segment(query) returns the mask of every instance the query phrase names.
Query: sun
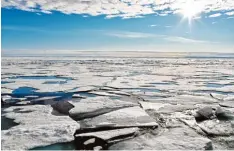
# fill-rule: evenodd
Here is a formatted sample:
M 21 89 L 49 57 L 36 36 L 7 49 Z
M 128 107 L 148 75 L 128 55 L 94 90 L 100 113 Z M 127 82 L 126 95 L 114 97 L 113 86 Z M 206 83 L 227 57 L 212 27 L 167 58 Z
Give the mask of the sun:
M 192 20 L 196 18 L 202 11 L 202 5 L 197 2 L 196 2 L 193 0 L 187 0 L 181 8 L 181 14 L 183 15 L 183 19 L 187 19 L 189 23 L 190 25 L 192 21 Z

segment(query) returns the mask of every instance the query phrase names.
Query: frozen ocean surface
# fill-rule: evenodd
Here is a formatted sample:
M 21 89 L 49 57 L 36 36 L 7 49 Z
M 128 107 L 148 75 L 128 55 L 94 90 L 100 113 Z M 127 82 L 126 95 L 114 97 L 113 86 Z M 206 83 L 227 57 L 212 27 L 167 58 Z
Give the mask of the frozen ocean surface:
M 202 123 L 195 128 L 193 124 L 192 116 L 186 113 L 189 111 L 192 113 L 205 104 L 216 107 L 220 105 L 221 107 L 228 106 L 227 110 L 233 114 L 234 82 L 234 59 L 231 57 L 202 57 L 192 56 L 181 58 L 158 58 L 104 57 L 72 57 L 56 58 L 50 57 L 46 58 L 36 57 L 6 57 L 2 58 L 2 77 L 1 81 L 2 95 L 2 99 L 5 103 L 2 109 L 2 149 L 22 149 L 55 150 L 72 149 L 75 147 L 70 143 L 74 139 L 73 134 L 79 125 L 76 121 L 74 121 L 67 115 L 54 114 L 50 105 L 58 102 L 69 101 L 75 104 L 83 99 L 95 98 L 99 96 L 103 96 L 113 100 L 121 100 L 141 104 L 141 107 L 151 116 L 155 114 L 150 113 L 155 110 L 160 114 L 176 121 L 179 119 L 191 127 L 197 129 L 199 126 L 206 130 L 206 125 L 211 123 Z M 231 149 L 233 145 L 223 147 L 216 138 L 212 139 L 213 147 L 219 149 Z M 100 116 L 89 122 L 95 125 L 96 119 L 101 119 L 106 116 Z M 136 138 L 129 142 L 134 144 L 143 138 Z M 234 141 L 234 135 L 230 132 L 230 142 Z M 173 125 L 172 127 L 179 132 L 184 131 Z M 148 144 L 147 149 L 155 148 L 152 144 Z M 119 145 L 123 147 L 127 145 L 119 143 L 112 148 Z M 225 98 L 231 98 L 225 102 L 218 101 L 225 101 Z M 200 135 L 194 142 L 198 142 Z M 162 149 L 171 149 L 169 148 L 159 148 Z M 206 138 L 205 142 L 209 143 Z M 206 133 L 214 133 L 209 131 Z M 175 135 L 178 135 L 176 130 Z M 67 129 L 63 130 L 65 126 Z M 212 94 L 213 98 L 209 95 Z M 227 139 L 222 137 L 221 139 Z

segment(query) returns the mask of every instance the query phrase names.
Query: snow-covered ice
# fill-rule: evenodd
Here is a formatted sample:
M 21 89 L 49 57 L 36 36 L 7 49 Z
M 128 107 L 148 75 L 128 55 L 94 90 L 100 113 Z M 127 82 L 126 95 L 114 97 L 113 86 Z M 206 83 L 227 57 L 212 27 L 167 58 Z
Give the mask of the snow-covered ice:
M 154 131 L 152 135 L 147 131 L 145 135 L 142 135 L 130 141 L 117 144 L 109 148 L 116 149 L 118 148 L 125 149 L 203 149 L 210 148 L 211 143 L 218 149 L 229 149 L 234 148 L 231 142 L 233 137 L 233 121 L 220 121 L 216 119 L 210 119 L 198 124 L 193 115 L 199 109 L 207 106 L 214 108 L 221 106 L 233 114 L 234 82 L 234 60 L 225 58 L 120 58 L 116 57 L 112 58 L 106 58 L 98 57 L 94 58 L 78 57 L 67 57 L 59 58 L 49 57 L 45 58 L 35 57 L 13 57 L 9 58 L 2 58 L 2 67 L 1 92 L 3 96 L 2 102 L 11 104 L 17 100 L 19 106 L 10 107 L 6 105 L 3 114 L 9 118 L 20 124 L 7 130 L 2 130 L 2 149 L 27 149 L 39 146 L 43 146 L 61 142 L 67 142 L 73 140 L 73 135 L 79 125 L 79 119 L 82 126 L 96 127 L 109 126 L 124 126 L 149 125 L 159 125 L 158 129 Z M 52 107 L 48 105 L 35 105 L 25 106 L 26 101 L 39 101 L 52 98 L 54 97 L 59 99 L 48 101 L 48 104 L 53 104 L 54 110 L 67 115 L 65 115 L 54 112 Z M 63 101 L 66 100 L 69 104 L 67 108 L 63 107 L 63 103 L 60 102 L 56 104 L 56 101 Z M 206 137 L 207 134 L 215 135 L 219 138 Z M 221 134 L 230 135 L 230 139 L 228 139 Z M 103 132 L 103 137 L 110 134 Z M 72 120 L 69 116 L 73 117 L 76 121 Z M 199 134 L 192 133 L 196 130 Z M 177 139 L 181 140 L 176 145 Z M 129 148 L 132 143 L 134 148 Z M 98 135 L 98 131 L 93 133 Z
M 13 121 L 20 124 L 11 128 L 7 130 L 1 130 L 1 136 L 2 150 L 25 150 L 36 147 L 40 146 L 44 146 L 56 143 L 64 142 L 68 142 L 73 140 L 73 135 L 75 130 L 79 128 L 79 124 L 67 116 L 63 116 L 55 115 L 51 114 L 53 108 L 47 105 L 34 105 L 30 106 L 10 107 L 4 110 L 5 111 L 4 116 L 11 119 L 15 119 Z

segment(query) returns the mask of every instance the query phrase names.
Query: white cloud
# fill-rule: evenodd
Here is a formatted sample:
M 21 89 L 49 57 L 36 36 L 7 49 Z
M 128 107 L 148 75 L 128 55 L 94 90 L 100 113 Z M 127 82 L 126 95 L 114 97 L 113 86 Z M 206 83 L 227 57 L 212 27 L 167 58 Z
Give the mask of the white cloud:
M 160 16 L 167 16 L 169 14 L 165 13 L 161 13 L 163 14 L 157 14 Z
M 172 36 L 168 36 L 168 37 L 163 38 L 168 41 L 174 42 L 185 43 L 209 43 L 206 41 L 192 39 L 181 37 Z
M 116 32 L 111 31 L 107 31 L 105 35 L 120 38 L 126 38 L 130 39 L 143 38 L 150 38 L 150 39 L 154 38 L 154 39 L 166 41 L 176 43 L 181 43 L 196 44 L 214 43 L 218 43 L 216 42 L 214 42 L 199 40 L 187 38 L 176 36 L 165 35 L 153 34 L 147 33 L 135 32 L 119 31 L 114 31 Z
M 174 14 L 179 13 L 185 8 L 183 8 L 188 0 L 2 0 L 2 7 L 7 8 L 14 8 L 26 11 L 42 13 L 46 13 L 48 14 L 54 11 L 58 11 L 67 14 L 87 14 L 93 16 L 102 15 L 106 15 L 106 18 L 119 17 L 126 19 L 129 18 L 142 17 L 148 14 L 157 14 L 161 16 L 166 16 L 170 14 Z M 194 6 L 199 6 L 199 12 L 207 13 L 219 11 L 227 12 L 226 14 L 227 15 L 233 15 L 233 12 L 228 12 L 229 11 L 234 10 L 234 0 L 191 0 L 194 4 Z M 219 17 L 222 14 L 218 14 Z M 213 16 L 218 16 L 214 14 Z
M 218 13 L 214 14 L 208 16 L 212 18 L 214 17 L 218 17 L 222 15 L 221 13 Z
M 157 27 L 159 25 L 153 24 L 151 25 L 149 26 L 151 27 Z
M 230 16 L 234 15 L 234 11 L 229 12 L 225 13 L 226 15 Z
M 22 31 L 26 31 L 27 33 L 27 31 L 32 32 L 50 32 L 47 30 L 45 30 L 37 28 L 29 27 L 15 26 L 2 26 L 3 27 L 0 29 L 5 30 Z
M 170 25 L 164 27 L 168 28 L 171 28 L 173 26 L 168 26 Z
M 106 35 L 114 37 L 123 38 L 150 38 L 158 36 L 153 34 L 148 33 L 134 32 L 109 32 L 107 33 L 106 34 Z

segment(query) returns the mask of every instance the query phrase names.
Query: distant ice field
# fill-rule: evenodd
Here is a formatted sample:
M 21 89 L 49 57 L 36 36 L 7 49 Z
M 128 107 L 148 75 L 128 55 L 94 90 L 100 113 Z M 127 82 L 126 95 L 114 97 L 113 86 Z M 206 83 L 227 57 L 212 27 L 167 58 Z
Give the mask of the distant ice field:
M 125 92 L 140 93 L 147 95 L 147 93 L 155 93 L 154 96 L 166 94 L 174 95 L 178 93 L 182 94 L 205 95 L 211 93 L 215 93 L 223 95 L 234 95 L 234 60 L 225 58 L 101 58 L 67 57 L 62 59 L 54 57 L 43 58 L 17 57 L 2 58 L 2 78 L 1 80 L 2 94 L 13 94 L 14 97 L 24 97 L 28 95 L 49 96 L 60 96 L 70 92 L 77 92 L 85 87 L 94 87 L 98 88 L 107 86 L 120 89 Z

